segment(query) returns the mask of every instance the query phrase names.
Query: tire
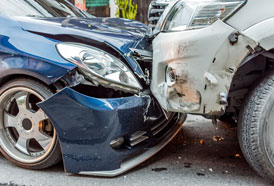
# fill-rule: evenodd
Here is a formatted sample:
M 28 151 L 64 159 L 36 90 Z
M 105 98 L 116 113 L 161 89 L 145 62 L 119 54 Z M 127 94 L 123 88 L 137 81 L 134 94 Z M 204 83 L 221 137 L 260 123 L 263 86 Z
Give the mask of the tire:
M 45 169 L 58 163 L 61 159 L 61 150 L 55 129 L 46 115 L 36 104 L 48 98 L 53 95 L 52 91 L 45 85 L 37 81 L 30 79 L 15 79 L 4 84 L 0 89 L 0 150 L 7 160 L 20 167 L 28 169 Z
M 238 127 L 238 135 L 240 146 L 245 157 L 254 170 L 262 176 L 274 182 L 274 120 L 274 73 L 268 76 L 253 90 L 251 94 L 247 99 L 244 105 L 241 110 L 239 118 Z

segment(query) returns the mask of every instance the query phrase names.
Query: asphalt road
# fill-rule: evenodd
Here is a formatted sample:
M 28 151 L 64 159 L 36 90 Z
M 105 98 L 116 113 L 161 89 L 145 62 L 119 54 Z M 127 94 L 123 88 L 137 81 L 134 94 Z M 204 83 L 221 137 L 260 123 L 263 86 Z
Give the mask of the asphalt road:
M 69 186 L 73 185 L 77 186 L 86 185 L 117 185 L 121 186 L 138 185 L 143 186 L 147 185 L 151 186 L 184 185 L 208 185 L 212 186 L 239 185 L 245 186 L 252 185 L 270 185 L 268 182 L 256 174 L 249 166 L 242 156 L 237 140 L 236 132 L 236 128 L 231 127 L 224 123 L 219 122 L 217 126 L 213 126 L 210 121 L 199 117 L 190 116 L 184 126 L 182 131 L 170 144 L 155 156 L 126 174 L 116 178 L 100 178 L 71 175 L 63 172 L 63 168 L 61 164 L 49 169 L 41 171 L 34 171 L 26 170 L 16 167 L 0 156 L 0 185 L 13 186 L 36 186 L 40 185 L 45 186 Z

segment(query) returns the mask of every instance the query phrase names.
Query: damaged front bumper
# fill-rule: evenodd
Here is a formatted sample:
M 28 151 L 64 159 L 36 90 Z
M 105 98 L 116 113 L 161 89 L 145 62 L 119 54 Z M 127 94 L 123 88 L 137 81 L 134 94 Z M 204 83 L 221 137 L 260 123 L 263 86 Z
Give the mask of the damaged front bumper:
M 172 113 L 167 114 L 167 119 L 158 103 L 149 95 L 137 96 L 132 96 L 120 98 L 102 99 L 95 98 L 84 95 L 70 88 L 65 88 L 39 105 L 50 118 L 57 132 L 61 146 L 64 164 L 66 172 L 80 174 L 111 177 L 119 175 L 132 168 L 144 161 L 164 147 L 181 129 L 182 123 L 178 122 L 180 115 Z M 116 139 L 123 139 L 119 145 L 113 146 Z
M 232 79 L 242 61 L 248 54 L 253 52 L 258 44 L 254 41 L 219 19 L 213 24 L 205 28 L 192 30 L 165 32 L 160 33 L 153 41 L 153 65 L 151 91 L 164 109 L 169 111 L 195 114 L 212 115 L 222 115 L 227 105 L 227 96 L 231 85 Z

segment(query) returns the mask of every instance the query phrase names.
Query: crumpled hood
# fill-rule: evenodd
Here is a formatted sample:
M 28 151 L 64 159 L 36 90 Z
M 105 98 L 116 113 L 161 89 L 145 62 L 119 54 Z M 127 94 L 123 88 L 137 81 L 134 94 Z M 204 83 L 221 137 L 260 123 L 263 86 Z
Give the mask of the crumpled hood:
M 95 40 L 99 42 L 104 42 L 109 43 L 113 46 L 125 53 L 129 52 L 129 48 L 135 46 L 144 36 L 147 30 L 147 26 L 139 22 L 125 19 L 109 18 L 56 18 L 22 17 L 14 17 L 15 21 L 19 24 L 21 28 L 27 31 L 38 33 L 54 35 L 68 35 L 84 37 Z

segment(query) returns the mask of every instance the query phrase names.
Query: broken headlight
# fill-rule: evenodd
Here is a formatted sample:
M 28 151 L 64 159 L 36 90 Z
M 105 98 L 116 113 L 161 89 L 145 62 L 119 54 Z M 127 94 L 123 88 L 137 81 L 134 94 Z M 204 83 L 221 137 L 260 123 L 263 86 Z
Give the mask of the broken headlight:
M 142 87 L 131 71 L 122 61 L 110 54 L 100 49 L 93 47 L 81 44 L 75 43 L 57 43 L 57 49 L 59 53 L 62 57 L 78 66 L 79 68 L 86 77 L 103 85 L 106 85 L 114 88 L 137 92 L 142 89 Z
M 219 19 L 224 20 L 227 18 L 240 8 L 247 0 L 193 0 L 189 1 L 189 0 L 184 1 L 179 1 L 170 11 L 166 19 L 163 27 L 163 31 L 171 31 L 191 29 L 202 28 L 212 24 Z

